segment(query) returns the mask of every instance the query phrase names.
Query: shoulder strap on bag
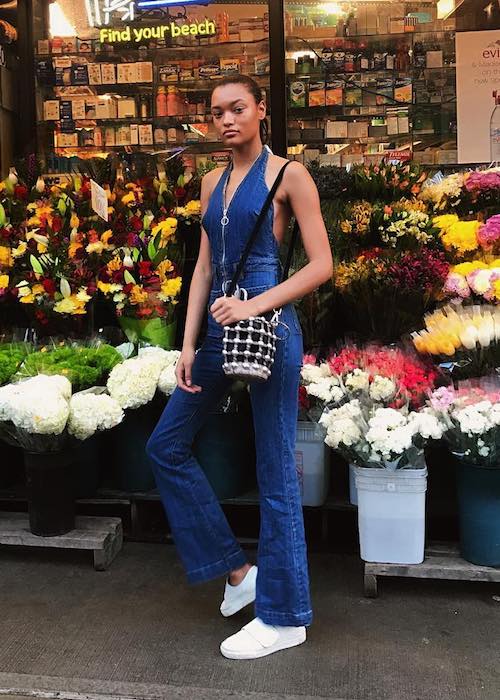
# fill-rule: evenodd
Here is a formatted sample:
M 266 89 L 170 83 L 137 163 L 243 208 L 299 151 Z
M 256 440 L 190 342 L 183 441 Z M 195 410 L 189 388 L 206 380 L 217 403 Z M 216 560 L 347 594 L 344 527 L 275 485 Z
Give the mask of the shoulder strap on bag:
M 253 230 L 248 240 L 225 296 L 232 296 L 234 292 L 251 249 L 255 241 L 266 216 L 272 203 L 277 190 L 283 178 L 284 173 L 290 162 L 289 160 L 281 169 L 268 195 L 256 222 Z M 286 279 L 285 274 L 288 275 L 290 265 L 293 251 L 293 247 L 298 231 L 298 226 L 296 223 L 294 230 L 291 243 L 289 249 L 284 274 L 284 279 Z

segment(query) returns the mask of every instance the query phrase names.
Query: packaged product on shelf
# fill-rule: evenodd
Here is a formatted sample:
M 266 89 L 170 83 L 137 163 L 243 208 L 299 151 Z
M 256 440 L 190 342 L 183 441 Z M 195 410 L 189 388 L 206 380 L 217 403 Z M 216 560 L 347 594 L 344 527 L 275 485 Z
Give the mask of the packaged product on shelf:
M 166 144 L 167 140 L 167 133 L 165 128 L 160 127 L 156 127 L 154 130 L 154 140 L 155 144 L 159 145 Z
M 436 50 L 430 50 L 426 52 L 426 68 L 439 68 L 443 67 L 443 51 L 435 49 Z
M 394 33 L 399 34 L 404 33 L 405 29 L 405 22 L 404 17 L 395 17 L 390 19 L 389 24 L 389 33 Z
M 53 36 L 51 42 L 51 50 L 52 54 L 62 54 L 63 50 L 63 45 L 64 41 L 63 37 L 61 37 Z
M 85 103 L 85 99 L 82 98 L 72 99 L 72 109 L 73 119 L 78 120 L 86 118 Z
M 395 80 L 394 94 L 394 98 L 397 102 L 408 103 L 412 102 L 412 78 L 399 78 Z
M 74 148 L 78 147 L 79 143 L 78 137 L 78 133 L 66 133 L 56 132 L 54 136 L 58 138 L 57 139 L 56 146 L 62 148 Z
M 330 40 L 325 40 L 323 43 L 323 48 L 321 53 L 321 57 L 322 65 L 327 68 L 331 66 L 333 61 L 333 53 L 334 55 L 333 42 Z
M 60 120 L 73 120 L 72 101 L 70 100 L 61 100 L 59 104 L 59 115 Z
M 113 127 L 106 127 L 105 130 L 104 135 L 105 143 L 106 147 L 111 146 L 115 146 L 116 144 L 116 139 L 115 128 Z
M 112 63 L 102 63 L 101 68 L 102 84 L 116 84 L 116 64 Z
M 194 73 L 193 70 L 194 66 L 193 64 L 193 60 L 189 59 L 179 61 L 179 71 L 178 76 L 180 82 L 193 81 L 194 77 Z
M 368 136 L 373 137 L 383 137 L 388 135 L 387 123 L 383 119 L 384 123 L 373 123 L 368 126 Z
M 119 98 L 117 101 L 117 116 L 122 119 L 127 118 L 136 118 L 137 114 L 137 106 L 136 102 L 134 98 Z
M 72 66 L 70 57 L 64 56 L 66 57 L 58 57 L 54 59 L 55 79 L 55 84 L 58 86 L 67 86 L 71 85 L 72 71 L 71 66 Z
M 179 64 L 168 64 L 158 67 L 158 78 L 159 82 L 163 83 L 168 82 L 178 82 Z
M 46 55 L 50 54 L 50 42 L 47 38 L 43 40 L 38 40 L 37 43 L 37 53 L 41 55 Z
M 340 139 L 347 138 L 348 130 L 348 121 L 333 121 L 329 120 L 326 122 L 325 137 L 329 139 Z
M 408 114 L 403 114 L 399 115 L 398 113 L 398 132 L 401 134 L 409 133 L 409 118 Z
M 97 126 L 98 127 L 94 127 L 94 145 L 98 147 L 102 147 L 103 145 L 103 130 L 101 127 Z
M 397 115 L 392 115 L 387 117 L 386 123 L 387 127 L 387 135 L 395 135 L 399 134 L 399 128 L 398 119 Z
M 91 53 L 93 49 L 93 44 L 92 39 L 83 39 L 77 38 L 76 43 L 77 53 Z
M 221 76 L 224 77 L 231 75 L 238 74 L 240 71 L 240 59 L 236 57 L 234 58 L 220 58 L 220 66 Z
M 117 118 L 118 114 L 117 109 L 117 103 L 115 99 L 108 96 L 97 98 L 95 109 L 95 118 L 100 119 L 110 119 Z
M 65 54 L 70 54 L 75 53 L 76 49 L 76 37 L 63 37 L 62 49 L 62 53 Z
M 90 96 L 85 98 L 85 111 L 87 119 L 96 119 L 96 107 L 98 98 L 94 96 Z
M 134 83 L 138 82 L 138 78 L 137 63 L 118 63 L 117 66 L 117 83 Z
M 45 100 L 43 106 L 44 120 L 49 121 L 55 120 L 59 120 L 60 116 L 60 105 L 59 100 Z
M 376 104 L 379 105 L 392 104 L 394 100 L 394 83 L 392 78 L 381 78 L 377 80 L 376 89 L 377 94 L 376 97 Z
M 52 59 L 44 59 L 36 61 L 36 75 L 39 85 L 44 86 L 51 86 L 55 85 L 55 71 Z
M 87 63 L 71 63 L 71 84 L 76 86 L 87 85 L 89 84 L 88 68 Z
M 83 128 L 78 131 L 79 137 L 79 145 L 83 147 L 95 146 L 95 137 L 93 128 Z
M 136 78 L 136 82 L 145 83 L 151 83 L 153 80 L 153 66 L 152 62 L 148 61 L 140 61 L 135 63 Z
M 363 99 L 362 90 L 359 86 L 347 84 L 345 87 L 344 96 L 344 102 L 345 106 L 361 106 L 363 103 Z
M 311 80 L 309 87 L 309 107 L 318 107 L 326 105 L 326 93 L 325 91 L 326 85 L 324 80 Z
M 226 166 L 230 163 L 231 159 L 231 155 L 230 151 L 220 151 L 211 153 L 211 158 L 214 163 L 218 166 L 222 167 Z
M 117 128 L 116 134 L 116 146 L 123 146 L 130 145 L 130 125 L 124 125 Z
M 348 124 L 348 138 L 368 138 L 368 123 L 365 121 L 349 121 Z
M 153 145 L 153 130 L 151 124 L 139 124 L 138 130 L 139 134 L 139 145 Z
M 255 73 L 258 75 L 267 75 L 270 71 L 270 58 L 269 54 L 260 54 L 255 57 Z
M 331 106 L 341 106 L 343 103 L 343 81 L 339 80 L 327 80 L 326 83 L 326 105 Z
M 216 79 L 220 77 L 221 73 L 221 68 L 220 63 L 218 58 L 212 59 L 206 61 L 199 66 L 199 76 L 200 80 L 212 79 Z
M 102 84 L 101 69 L 101 64 L 97 63 L 91 63 L 87 65 L 88 73 L 89 85 L 98 85 Z
M 337 41 L 333 51 L 332 61 L 333 69 L 337 71 L 343 71 L 345 63 L 345 50 L 343 46 L 343 41 Z
M 130 124 L 130 144 L 133 145 L 138 145 L 139 143 L 138 124 Z
M 308 80 L 304 79 L 294 80 L 290 82 L 289 95 L 289 102 L 291 107 L 306 107 L 308 100 L 307 96 L 308 92 Z

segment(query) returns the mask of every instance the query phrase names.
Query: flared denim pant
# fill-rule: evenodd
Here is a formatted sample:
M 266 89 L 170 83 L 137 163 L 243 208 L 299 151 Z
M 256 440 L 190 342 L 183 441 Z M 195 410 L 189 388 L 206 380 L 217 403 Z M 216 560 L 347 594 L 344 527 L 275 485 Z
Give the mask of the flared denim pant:
M 300 491 L 294 455 L 297 417 L 298 388 L 303 351 L 301 330 L 294 308 L 290 305 L 282 310 L 282 321 L 289 327 L 279 326 L 276 358 L 269 380 L 250 386 L 255 432 L 261 521 L 257 560 L 258 568 L 255 614 L 267 624 L 296 626 L 310 625 L 312 618 L 309 590 L 308 568 Z M 231 383 L 222 370 L 222 338 L 208 335 L 196 354 L 192 372 L 192 382 L 203 387 L 200 393 L 192 394 L 177 388 L 171 397 L 159 422 L 148 443 L 147 451 L 152 461 L 156 480 L 175 543 L 190 582 L 202 582 L 221 576 L 244 565 L 247 557 L 235 538 L 221 507 L 204 473 L 192 452 L 192 444 L 208 413 L 221 400 Z

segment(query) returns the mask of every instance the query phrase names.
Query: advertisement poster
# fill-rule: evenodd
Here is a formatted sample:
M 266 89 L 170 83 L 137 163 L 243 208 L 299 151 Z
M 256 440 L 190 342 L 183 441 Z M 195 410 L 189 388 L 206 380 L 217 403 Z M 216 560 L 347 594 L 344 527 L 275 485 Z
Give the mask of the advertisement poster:
M 458 152 L 458 163 L 483 163 L 500 162 L 500 29 L 487 31 L 456 32 L 456 57 Z

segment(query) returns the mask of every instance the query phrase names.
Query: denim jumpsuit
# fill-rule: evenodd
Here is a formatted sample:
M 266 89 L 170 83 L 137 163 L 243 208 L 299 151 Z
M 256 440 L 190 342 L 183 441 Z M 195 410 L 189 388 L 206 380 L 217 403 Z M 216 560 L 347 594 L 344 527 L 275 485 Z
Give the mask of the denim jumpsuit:
M 276 332 L 280 337 L 271 376 L 267 381 L 251 385 L 251 399 L 255 431 L 261 522 L 257 559 L 258 569 L 256 588 L 255 615 L 268 624 L 292 626 L 311 625 L 312 616 L 309 589 L 308 567 L 300 492 L 294 455 L 298 404 L 298 390 L 303 351 L 301 330 L 294 307 L 288 304 L 282 309 L 281 324 Z M 222 344 L 223 328 L 209 313 L 207 335 L 195 358 L 192 370 L 192 383 L 202 387 L 202 392 L 191 394 L 176 387 L 147 445 L 160 495 L 179 554 L 191 583 L 213 579 L 243 566 L 247 558 L 231 530 L 219 503 L 204 473 L 192 453 L 192 444 L 210 410 L 216 406 L 232 383 L 222 370 Z M 212 285 L 208 307 L 223 294 L 223 283 L 231 279 L 251 230 L 268 194 L 265 178 L 269 150 L 265 148 L 233 195 L 228 211 L 229 222 L 222 237 L 223 189 L 230 172 L 228 168 L 214 190 L 202 223 L 210 241 L 212 261 Z M 281 273 L 278 245 L 273 233 L 274 212 L 272 206 L 239 280 L 239 287 L 247 289 L 249 299 L 278 284 Z

